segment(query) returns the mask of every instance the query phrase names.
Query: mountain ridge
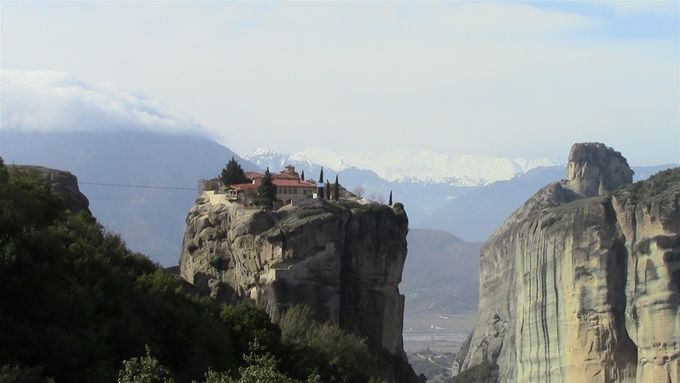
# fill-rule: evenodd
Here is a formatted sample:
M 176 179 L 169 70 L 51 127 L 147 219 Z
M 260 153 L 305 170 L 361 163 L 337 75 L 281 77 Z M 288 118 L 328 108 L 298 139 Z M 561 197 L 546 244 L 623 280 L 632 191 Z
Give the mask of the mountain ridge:
M 353 168 L 372 171 L 381 178 L 389 182 L 407 182 L 440 183 L 456 186 L 482 186 L 495 181 L 509 179 L 539 166 L 555 165 L 554 161 L 545 158 L 535 159 L 493 157 L 439 153 L 427 150 L 413 150 L 401 149 L 338 153 L 330 150 L 315 148 L 309 148 L 289 154 L 273 151 L 269 149 L 259 148 L 242 156 L 262 167 L 274 165 L 281 166 L 290 162 L 305 165 L 310 169 L 320 166 L 338 172 Z

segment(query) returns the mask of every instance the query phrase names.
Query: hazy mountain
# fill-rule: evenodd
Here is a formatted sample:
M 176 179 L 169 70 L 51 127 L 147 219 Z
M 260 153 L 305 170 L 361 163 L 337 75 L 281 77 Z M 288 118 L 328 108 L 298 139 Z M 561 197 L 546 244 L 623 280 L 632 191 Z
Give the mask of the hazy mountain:
M 431 183 L 441 183 L 457 186 L 481 186 L 495 181 L 508 179 L 539 166 L 556 165 L 553 161 L 546 159 L 516 159 L 440 153 L 424 150 L 417 151 L 400 149 L 390 150 L 378 150 L 367 152 L 360 152 L 337 153 L 329 150 L 313 148 L 304 150 L 288 155 L 278 153 L 265 149 L 259 149 L 243 156 L 257 164 L 269 163 L 281 166 L 284 162 L 288 162 L 312 168 L 317 165 L 336 171 L 342 171 L 353 168 L 369 170 L 388 182 Z
M 66 132 L 52 133 L 3 130 L 0 134 L 1 155 L 7 163 L 41 165 L 70 171 L 78 177 L 81 189 L 90 201 L 90 207 L 95 217 L 109 229 L 119 233 L 132 249 L 143 252 L 164 265 L 178 264 L 187 211 L 193 204 L 197 194 L 198 180 L 217 175 L 232 156 L 236 156 L 245 168 L 255 170 L 256 166 L 240 158 L 229 149 L 209 139 L 193 135 L 167 134 L 143 131 Z M 92 185 L 91 183 L 169 187 L 174 189 L 165 189 L 103 185 Z
M 408 254 L 404 268 L 400 289 L 406 299 L 406 311 L 410 313 L 422 313 L 428 311 L 443 314 L 466 312 L 477 308 L 478 294 L 478 276 L 480 243 L 465 242 L 450 233 L 439 230 L 415 229 L 409 231 L 407 238 L 408 244 Z
M 262 168 L 268 167 L 272 170 L 277 170 L 288 164 L 292 164 L 309 179 L 318 180 L 320 169 L 324 166 L 324 178 L 333 181 L 336 173 L 340 172 L 340 183 L 351 190 L 360 185 L 368 196 L 380 200 L 387 200 L 389 193 L 393 192 L 394 200 L 404 203 L 410 219 L 416 227 L 420 227 L 426 218 L 442 208 L 451 200 L 492 181 L 509 179 L 541 164 L 552 164 L 551 160 L 543 159 L 533 160 L 445 154 L 428 151 L 386 150 L 361 153 L 338 153 L 322 149 L 307 149 L 291 154 L 278 153 L 267 149 L 258 149 L 242 156 Z
M 242 156 L 261 168 L 269 168 L 273 171 L 277 171 L 289 164 L 295 166 L 298 172 L 304 171 L 306 179 L 318 180 L 321 167 L 324 166 L 324 178 L 333 182 L 336 174 L 339 174 L 339 182 L 345 187 L 352 191 L 359 185 L 364 191 L 364 195 L 373 199 L 387 201 L 390 191 L 393 192 L 394 200 L 404 204 L 411 222 L 423 219 L 446 204 L 448 200 L 475 188 L 467 186 L 457 186 L 444 183 L 430 183 L 419 181 L 388 181 L 371 170 L 349 167 L 331 152 L 319 150 L 313 157 L 305 155 L 315 151 L 311 150 L 290 155 L 275 152 L 263 149 L 259 149 L 251 153 Z M 326 153 L 324 158 L 320 158 L 322 153 Z M 323 165 L 315 160 L 321 160 Z
M 440 229 L 455 233 L 462 238 L 469 241 L 485 241 L 511 213 L 521 206 L 534 192 L 549 183 L 557 181 L 565 177 L 567 168 L 560 166 L 542 167 L 530 170 L 525 174 L 519 175 L 509 180 L 495 182 L 491 184 L 471 191 L 452 200 L 439 210 L 428 216 L 413 223 L 417 227 Z M 677 165 L 666 164 L 666 165 L 632 167 L 635 172 L 634 181 L 642 180 L 660 171 Z

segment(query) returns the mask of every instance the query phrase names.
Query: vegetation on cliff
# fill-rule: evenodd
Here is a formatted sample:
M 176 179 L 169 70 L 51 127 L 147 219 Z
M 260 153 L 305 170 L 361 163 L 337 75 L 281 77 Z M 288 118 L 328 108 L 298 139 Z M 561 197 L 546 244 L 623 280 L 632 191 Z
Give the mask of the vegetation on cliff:
M 189 295 L 180 281 L 140 254 L 129 251 L 118 236 L 107 232 L 86 212 L 74 213 L 64 207 L 64 202 L 31 172 L 20 169 L 7 169 L 0 161 L 0 308 L 0 382 L 19 376 L 31 376 L 32 381 L 44 381 L 47 376 L 58 382 L 169 381 L 204 380 L 209 369 L 208 381 L 248 381 L 247 376 L 257 376 L 276 367 L 279 375 L 303 381 L 308 378 L 332 382 L 369 381 L 377 370 L 362 341 L 336 329 L 290 335 L 271 322 L 263 311 L 248 305 L 235 306 L 219 305 L 208 298 Z M 148 367 L 154 369 L 160 376 L 141 374 Z M 305 360 L 299 358 L 309 352 Z M 325 325 L 311 328 L 324 329 Z
M 220 177 L 220 180 L 223 185 L 228 185 L 246 183 L 250 181 L 245 175 L 244 171 L 240 164 L 236 161 L 234 157 L 232 156 L 231 160 L 229 160 L 224 169 L 223 167 Z

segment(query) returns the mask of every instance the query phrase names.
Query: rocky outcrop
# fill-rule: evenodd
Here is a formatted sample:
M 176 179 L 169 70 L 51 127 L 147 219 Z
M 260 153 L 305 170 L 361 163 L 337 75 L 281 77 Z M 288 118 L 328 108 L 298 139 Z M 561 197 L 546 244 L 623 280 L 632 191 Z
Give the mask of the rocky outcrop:
M 52 191 L 62 197 L 67 208 L 74 212 L 84 211 L 90 214 L 89 205 L 89 201 L 85 195 L 80 192 L 76 176 L 69 172 L 40 166 L 28 165 L 6 165 L 10 168 L 21 171 L 27 171 L 35 173 L 39 178 L 49 186 Z
M 381 348 L 405 362 L 402 340 L 404 300 L 398 288 L 406 255 L 407 216 L 401 203 L 391 207 L 375 204 L 362 205 L 351 201 L 334 202 L 312 201 L 304 206 L 287 206 L 275 212 L 247 208 L 226 202 L 219 202 L 210 191 L 201 195 L 189 213 L 180 262 L 180 275 L 219 301 L 251 300 L 266 310 L 274 320 L 295 304 L 307 304 L 320 320 L 331 322 L 356 335 L 366 338 L 370 346 Z M 409 381 L 410 377 L 391 376 L 398 381 Z
M 480 303 L 478 320 L 470 340 L 454 365 L 454 371 L 465 370 L 486 361 L 497 364 L 499 382 L 680 382 L 680 168 L 660 173 L 645 181 L 630 185 L 632 172 L 620 154 L 601 144 L 575 144 L 570 153 L 567 180 L 544 187 L 510 217 L 482 248 L 480 260 Z

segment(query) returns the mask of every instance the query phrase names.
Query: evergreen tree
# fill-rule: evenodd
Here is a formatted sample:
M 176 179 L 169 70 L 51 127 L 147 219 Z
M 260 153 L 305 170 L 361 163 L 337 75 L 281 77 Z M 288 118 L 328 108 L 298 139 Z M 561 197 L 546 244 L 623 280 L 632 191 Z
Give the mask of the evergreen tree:
M 391 206 L 392 206 L 393 202 L 393 199 L 392 192 L 390 189 L 389 200 L 388 205 Z
M 301 181 L 305 181 L 305 177 L 304 170 L 302 170 L 301 173 L 300 177 Z
M 340 200 L 339 199 L 339 183 L 338 176 L 336 173 L 336 175 L 333 192 L 333 199 L 336 201 Z
M 328 200 L 330 200 L 331 196 L 331 188 L 330 183 L 327 179 L 326 181 L 325 188 L 325 198 Z
M 225 186 L 236 184 L 247 183 L 250 181 L 246 178 L 245 174 L 242 168 L 238 163 L 233 157 L 226 165 L 221 174 L 220 179 Z
M 321 200 L 322 199 L 324 199 L 324 193 L 325 195 L 323 184 L 323 167 L 321 167 L 319 179 L 317 186 L 317 198 Z
M 258 187 L 257 194 L 256 203 L 263 206 L 272 207 L 273 203 L 276 199 L 277 190 L 275 185 L 273 183 L 273 178 L 268 168 L 267 168 L 262 179 L 261 183 Z

